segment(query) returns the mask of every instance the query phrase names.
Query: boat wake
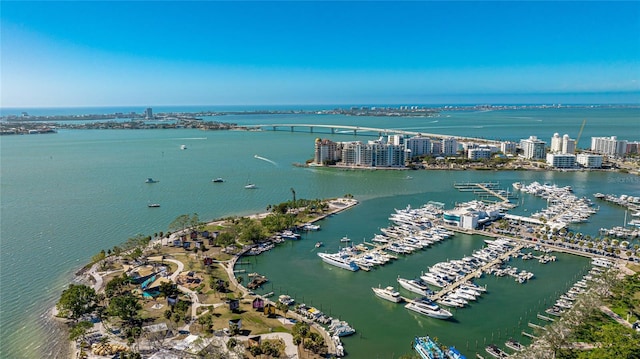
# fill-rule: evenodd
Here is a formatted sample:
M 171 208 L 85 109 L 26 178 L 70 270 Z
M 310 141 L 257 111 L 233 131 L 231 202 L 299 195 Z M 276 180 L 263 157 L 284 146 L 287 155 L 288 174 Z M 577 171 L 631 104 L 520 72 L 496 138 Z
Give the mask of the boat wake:
M 256 155 L 254 155 L 254 158 L 262 160 L 270 163 L 274 165 L 275 166 L 279 165 L 275 162 L 269 159 Z
M 190 138 L 177 138 L 180 140 L 207 140 L 207 137 L 192 137 Z

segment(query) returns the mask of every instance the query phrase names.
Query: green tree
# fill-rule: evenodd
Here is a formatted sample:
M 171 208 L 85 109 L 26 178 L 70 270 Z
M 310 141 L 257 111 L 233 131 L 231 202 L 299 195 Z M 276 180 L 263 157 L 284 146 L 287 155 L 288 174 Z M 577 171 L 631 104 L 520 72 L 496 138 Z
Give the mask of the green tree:
M 281 302 L 277 302 L 276 306 L 278 310 L 280 310 L 285 318 L 287 317 L 287 313 L 289 309 L 289 306 Z
M 97 302 L 97 296 L 94 289 L 85 285 L 79 284 L 80 285 L 70 284 L 68 288 L 62 292 L 60 299 L 56 305 L 61 315 L 72 319 L 76 321 L 83 315 L 93 311 Z
M 186 229 L 189 224 L 191 219 L 189 215 L 187 214 L 182 214 L 184 215 L 180 215 L 173 220 L 169 225 L 169 230 L 174 232 Z
M 588 352 L 579 353 L 578 359 L 609 359 L 632 358 L 640 358 L 640 334 L 634 331 L 616 324 L 607 324 L 600 327 L 595 333 L 596 340 L 602 344 Z
M 122 321 L 130 323 L 134 321 L 138 316 L 138 312 L 142 309 L 142 305 L 139 302 L 138 298 L 130 294 L 126 294 L 118 296 L 111 299 L 109 305 L 108 309 L 108 313 L 112 316 L 119 317 Z
M 211 314 L 212 313 L 208 313 L 204 315 L 203 315 L 198 318 L 198 324 L 202 325 L 203 330 L 210 333 L 212 332 L 213 324 L 213 318 Z
M 241 241 L 245 243 L 255 243 L 259 242 L 266 237 L 264 230 L 260 222 L 253 220 L 249 220 L 244 223 L 241 230 L 239 236 Z
M 106 284 L 105 289 L 105 293 L 106 297 L 111 298 L 115 297 L 128 291 L 128 286 L 130 283 L 130 279 L 124 272 L 121 276 L 115 277 Z
M 227 349 L 231 350 L 236 347 L 238 343 L 236 339 L 234 338 L 229 338 L 229 340 L 227 342 Z
M 93 326 L 94 324 L 90 321 L 81 321 L 76 324 L 77 325 L 72 326 L 69 332 L 69 339 L 73 341 L 78 340 L 76 339 L 81 338 L 83 342 L 87 333 Z
M 180 293 L 178 289 L 176 284 L 171 282 L 163 282 L 162 284 L 161 282 L 159 289 L 160 295 L 166 298 L 167 297 Z

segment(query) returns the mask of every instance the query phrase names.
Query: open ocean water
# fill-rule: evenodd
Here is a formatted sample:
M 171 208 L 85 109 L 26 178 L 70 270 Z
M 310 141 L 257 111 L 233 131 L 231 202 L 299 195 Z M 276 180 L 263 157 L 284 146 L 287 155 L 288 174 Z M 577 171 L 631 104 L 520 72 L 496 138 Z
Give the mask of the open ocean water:
M 373 139 L 348 133 L 296 132 L 206 131 L 180 129 L 172 130 L 61 130 L 56 135 L 0 136 L 0 358 L 60 358 L 69 346 L 63 333 L 48 314 L 75 272 L 100 250 L 112 248 L 139 233 L 147 235 L 166 230 L 169 223 L 179 215 L 196 212 L 202 220 L 263 212 L 267 205 L 288 200 L 294 187 L 298 198 L 325 198 L 353 194 L 362 204 L 321 222 L 323 230 L 295 243 L 289 243 L 255 259 L 254 270 L 267 274 L 274 292 L 284 292 L 350 322 L 359 333 L 344 340 L 347 351 L 352 358 L 390 358 L 408 352 L 412 336 L 429 334 L 468 353 L 482 350 L 485 341 L 504 342 L 507 334 L 517 336 L 523 324 L 587 267 L 588 260 L 562 254 L 555 264 L 511 263 L 534 272 L 537 278 L 524 286 L 504 278 L 483 278 L 478 283 L 488 285 L 490 292 L 471 307 L 457 311 L 453 323 L 417 317 L 400 306 L 378 300 L 371 292 L 370 286 L 393 284 L 397 276 L 414 277 L 436 261 L 464 256 L 482 245 L 479 238 L 457 235 L 453 239 L 369 273 L 352 273 L 327 266 L 317 257 L 312 244 L 321 239 L 328 250 L 337 249 L 338 239 L 345 235 L 355 240 L 370 238 L 389 222 L 387 218 L 394 208 L 422 205 L 430 200 L 452 203 L 474 199 L 471 194 L 457 192 L 451 184 L 463 181 L 497 181 L 509 189 L 512 182 L 547 182 L 572 186 L 577 195 L 591 197 L 594 192 L 640 195 L 640 181 L 637 176 L 603 172 L 498 172 L 476 171 L 411 171 L 412 180 L 405 180 L 406 171 L 352 171 L 295 167 L 291 164 L 313 158 L 313 141 L 317 136 L 338 141 Z M 583 121 L 587 120 L 578 147 L 588 147 L 591 136 L 617 136 L 623 139 L 640 140 L 639 109 L 594 109 L 541 109 L 477 112 L 445 112 L 430 118 L 353 117 L 330 115 L 230 115 L 208 119 L 243 124 L 294 123 L 338 124 L 401 129 L 516 141 L 534 134 L 547 142 L 555 132 L 576 137 Z M 596 201 L 601 210 L 586 223 L 573 228 L 595 236 L 600 228 L 623 224 L 624 209 Z M 533 212 L 544 204 L 528 196 L 524 206 Z M 84 109 L 84 113 L 114 112 L 118 109 Z M 259 187 L 251 192 L 242 188 L 249 180 Z M 226 178 L 223 184 L 210 183 L 214 177 Z M 161 208 L 146 208 L 149 202 L 161 203 Z M 143 183 L 148 176 L 160 181 L 154 184 Z

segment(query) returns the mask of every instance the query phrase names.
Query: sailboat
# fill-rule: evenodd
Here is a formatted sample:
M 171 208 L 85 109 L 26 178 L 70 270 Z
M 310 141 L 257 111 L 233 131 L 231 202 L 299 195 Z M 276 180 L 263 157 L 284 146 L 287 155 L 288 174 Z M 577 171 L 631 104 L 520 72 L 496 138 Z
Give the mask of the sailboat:
M 257 186 L 249 181 L 249 177 L 247 180 L 247 184 L 243 187 L 246 189 L 256 189 L 257 187 Z

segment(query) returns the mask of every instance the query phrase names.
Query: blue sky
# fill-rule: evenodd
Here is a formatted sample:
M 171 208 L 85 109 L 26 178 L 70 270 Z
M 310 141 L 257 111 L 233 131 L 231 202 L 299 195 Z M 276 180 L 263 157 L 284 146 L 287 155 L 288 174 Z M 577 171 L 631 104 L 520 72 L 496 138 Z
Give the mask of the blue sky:
M 216 2 L 127 1 L 17 2 L 1 1 L 1 107 L 121 106 L 130 105 L 234 105 L 303 104 L 450 103 L 567 102 L 640 102 L 640 2 L 510 2 L 436 2 Z

